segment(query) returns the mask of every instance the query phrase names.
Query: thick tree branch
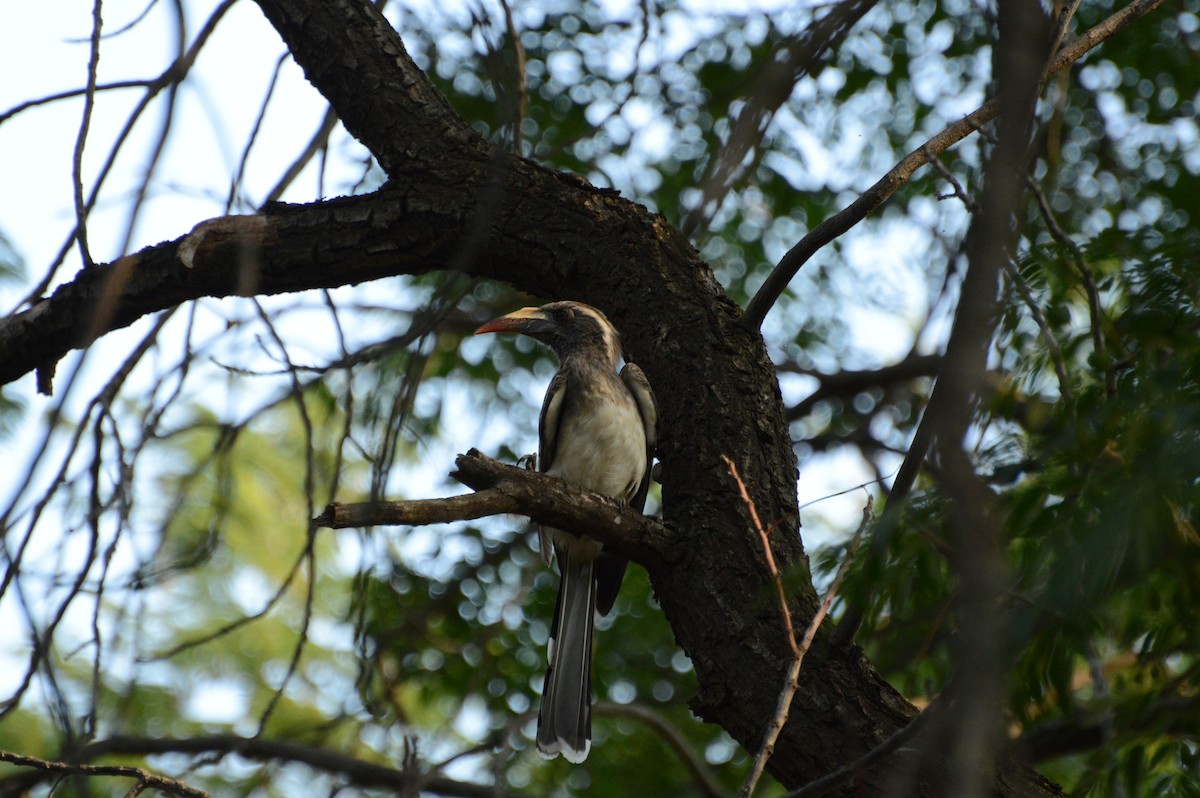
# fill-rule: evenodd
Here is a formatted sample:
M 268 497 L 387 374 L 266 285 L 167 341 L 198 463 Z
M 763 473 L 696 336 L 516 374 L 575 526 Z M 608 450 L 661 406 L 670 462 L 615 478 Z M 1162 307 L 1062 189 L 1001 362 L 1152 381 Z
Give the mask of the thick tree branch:
M 0 322 L 0 383 L 7 383 L 140 318 L 197 298 L 280 293 L 345 285 L 401 274 L 422 274 L 456 264 L 461 272 L 522 282 L 557 295 L 580 295 L 584 286 L 596 284 L 610 296 L 618 294 L 619 273 L 579 275 L 596 269 L 587 256 L 598 245 L 637 242 L 627 255 L 626 270 L 640 257 L 652 263 L 670 260 L 687 269 L 703 268 L 692 252 L 681 248 L 667 227 L 636 206 L 522 161 L 513 161 L 501 187 L 490 165 L 466 160 L 453 178 L 417 174 L 407 181 L 404 189 L 298 206 L 272 205 L 257 215 L 224 217 L 203 222 L 187 235 L 102 266 L 84 270 L 42 302 Z M 463 260 L 463 242 L 476 237 L 484 242 L 477 257 Z M 488 209 L 480 209 L 481 194 L 488 194 Z M 553 241 L 541 235 L 543 229 L 556 231 Z M 594 304 L 609 304 L 592 296 Z
M 994 119 L 999 107 L 996 99 L 992 98 L 962 119 L 943 130 L 912 151 L 846 208 L 819 224 L 786 253 L 748 304 L 742 323 L 759 327 L 772 307 L 801 267 L 820 249 L 853 227 L 882 205 L 923 166 L 933 157 L 941 153 Z M 1045 78 L 1067 68 L 1105 40 L 1162 4 L 1163 0 L 1136 0 L 1078 38 L 1061 48 L 1050 63 Z
M 663 524 L 600 494 L 579 489 L 558 478 L 500 463 L 473 449 L 456 458 L 457 471 L 450 473 L 453 478 L 477 491 L 472 494 L 439 499 L 342 504 L 332 503 L 314 521 L 316 525 L 337 528 L 383 525 L 417 525 L 470 519 L 499 514 L 522 514 L 537 522 L 594 538 L 634 561 L 649 567 L 661 560 L 671 541 Z

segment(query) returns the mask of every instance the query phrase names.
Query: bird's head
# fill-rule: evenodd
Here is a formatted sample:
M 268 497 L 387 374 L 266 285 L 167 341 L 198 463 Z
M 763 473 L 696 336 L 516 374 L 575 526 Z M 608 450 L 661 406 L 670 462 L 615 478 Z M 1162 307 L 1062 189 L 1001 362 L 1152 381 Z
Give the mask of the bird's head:
M 602 312 L 586 304 L 570 301 L 558 301 L 539 307 L 526 307 L 485 323 L 476 330 L 476 334 L 496 332 L 517 332 L 531 337 L 550 347 L 562 362 L 579 355 L 601 356 L 610 367 L 615 367 L 622 350 L 618 333 Z

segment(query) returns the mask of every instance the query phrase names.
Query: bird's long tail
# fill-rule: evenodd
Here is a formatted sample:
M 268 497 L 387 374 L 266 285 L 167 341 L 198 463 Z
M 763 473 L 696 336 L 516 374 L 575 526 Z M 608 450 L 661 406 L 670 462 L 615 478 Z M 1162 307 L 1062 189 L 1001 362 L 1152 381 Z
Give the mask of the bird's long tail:
M 565 547 L 556 547 L 561 576 L 554 622 L 549 641 L 548 664 L 538 721 L 537 750 L 544 757 L 551 758 L 560 753 L 570 762 L 579 763 L 586 759 L 591 745 L 591 666 L 593 619 L 596 601 L 596 585 L 593 572 L 594 560 L 572 555 Z

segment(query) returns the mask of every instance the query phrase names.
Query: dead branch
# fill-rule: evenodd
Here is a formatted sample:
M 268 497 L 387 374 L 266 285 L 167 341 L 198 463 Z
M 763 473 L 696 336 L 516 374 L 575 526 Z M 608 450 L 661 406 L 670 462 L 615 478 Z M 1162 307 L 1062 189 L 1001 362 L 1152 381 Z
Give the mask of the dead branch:
M 19 767 L 31 768 L 39 772 L 35 783 L 53 777 L 68 775 L 94 777 L 114 777 L 135 779 L 137 783 L 132 794 L 136 794 L 146 788 L 151 788 L 168 794 L 190 798 L 211 798 L 210 794 L 187 785 L 182 782 L 152 773 L 144 769 L 131 766 L 76 764 L 41 759 L 6 751 L 0 751 L 0 760 Z
M 512 514 L 524 515 L 537 522 L 589 536 L 606 544 L 634 561 L 647 565 L 660 559 L 668 540 L 667 531 L 661 521 L 643 515 L 603 495 L 577 488 L 558 478 L 504 464 L 472 449 L 456 458 L 453 478 L 477 492 L 448 498 L 342 504 L 332 503 L 312 522 L 320 527 L 341 528 L 386 525 L 421 525 L 474 519 L 491 515 Z

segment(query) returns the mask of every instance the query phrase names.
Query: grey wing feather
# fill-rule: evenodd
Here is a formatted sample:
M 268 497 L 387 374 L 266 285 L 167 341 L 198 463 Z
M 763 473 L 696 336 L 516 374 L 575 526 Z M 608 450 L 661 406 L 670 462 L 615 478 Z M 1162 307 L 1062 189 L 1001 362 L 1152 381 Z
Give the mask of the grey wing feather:
M 649 487 L 651 468 L 656 449 L 658 417 L 658 405 L 650 384 L 642 369 L 630 361 L 621 370 L 620 377 L 634 399 L 642 422 L 645 437 L 647 462 L 645 473 L 636 493 L 630 504 L 640 511 L 644 506 Z
M 547 389 L 539 419 L 539 446 L 538 469 L 541 473 L 548 471 L 554 461 L 562 412 L 568 386 L 564 370 L 558 370 Z
M 539 437 L 538 468 L 540 472 L 547 472 L 553 464 L 556 453 L 559 430 L 563 413 L 563 408 L 568 391 L 568 379 L 561 368 L 555 375 L 547 389 L 539 419 Z M 546 528 L 539 528 L 539 548 L 543 561 L 550 563 L 553 550 L 551 537 Z

